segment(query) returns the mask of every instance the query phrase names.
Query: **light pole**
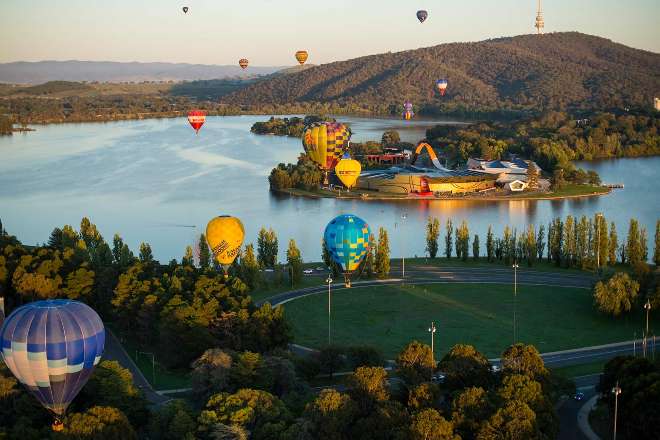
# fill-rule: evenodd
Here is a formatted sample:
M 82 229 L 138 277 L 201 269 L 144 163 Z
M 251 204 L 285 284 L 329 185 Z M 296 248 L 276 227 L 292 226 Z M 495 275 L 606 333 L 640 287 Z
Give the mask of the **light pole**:
M 401 221 L 402 219 L 401 226 L 402 234 L 404 246 L 402 246 L 402 278 L 405 279 L 405 236 L 403 236 L 404 228 L 404 223 L 407 217 L 407 213 L 405 213 L 401 215 Z
M 601 245 L 600 236 L 600 227 L 601 223 L 600 220 L 602 216 L 602 213 L 597 213 L 596 215 L 597 227 L 597 246 L 596 244 L 597 250 L 597 269 L 599 272 L 600 268 L 600 249 Z
M 512 266 L 514 270 L 514 305 L 513 322 L 514 346 L 517 341 L 517 270 L 519 266 L 516 262 Z
M 434 351 L 434 335 L 437 329 L 434 323 L 435 322 L 432 322 L 430 328 L 429 326 L 428 330 L 431 334 L 431 342 L 432 358 L 433 364 L 435 368 Z
M 619 386 L 617 380 L 616 386 L 612 389 L 612 393 L 615 394 L 615 403 L 614 424 L 614 428 L 613 439 L 616 440 L 617 436 L 617 427 L 618 405 L 618 397 L 622 392 L 621 388 Z
M 152 385 L 156 387 L 155 374 L 155 357 L 154 353 L 148 352 L 136 351 L 136 361 L 139 354 L 141 354 L 147 356 L 151 356 L 152 364 Z
M 332 279 L 329 275 L 328 278 L 325 280 L 328 285 L 328 345 L 330 345 L 331 341 L 331 284 L 333 281 Z

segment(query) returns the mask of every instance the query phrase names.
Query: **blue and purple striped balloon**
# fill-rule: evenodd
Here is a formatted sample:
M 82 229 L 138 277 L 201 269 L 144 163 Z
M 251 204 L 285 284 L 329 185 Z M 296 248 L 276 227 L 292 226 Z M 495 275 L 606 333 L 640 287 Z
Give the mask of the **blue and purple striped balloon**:
M 0 340 L 3 360 L 14 375 L 40 402 L 58 418 L 64 414 L 68 406 L 89 379 L 94 367 L 99 362 L 104 349 L 105 333 L 103 324 L 97 313 L 87 305 L 77 301 L 62 299 L 35 301 L 19 307 L 6 318 L 0 331 Z

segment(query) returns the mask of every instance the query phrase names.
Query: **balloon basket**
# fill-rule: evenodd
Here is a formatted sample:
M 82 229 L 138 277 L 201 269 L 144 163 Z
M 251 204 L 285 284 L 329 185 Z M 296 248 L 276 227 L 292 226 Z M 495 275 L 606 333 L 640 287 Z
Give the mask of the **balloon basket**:
M 63 431 L 64 427 L 63 423 L 59 419 L 55 419 L 51 426 L 53 431 L 55 432 L 59 432 Z
M 351 283 L 350 279 L 348 275 L 345 275 L 345 281 L 344 279 L 345 287 L 347 288 L 351 288 Z

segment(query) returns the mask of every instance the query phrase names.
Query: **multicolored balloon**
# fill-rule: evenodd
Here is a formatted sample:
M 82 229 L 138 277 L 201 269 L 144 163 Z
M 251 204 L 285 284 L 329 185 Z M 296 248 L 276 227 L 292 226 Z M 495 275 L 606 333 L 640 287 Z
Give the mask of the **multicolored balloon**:
M 62 299 L 54 299 L 29 303 L 14 310 L 6 319 L 0 331 L 0 340 L 3 360 L 16 379 L 24 385 L 54 417 L 53 430 L 59 431 L 63 430 L 62 420 L 67 408 L 88 380 L 94 368 L 99 362 L 104 351 L 105 333 L 103 324 L 97 313 L 87 305 L 77 301 Z
M 247 68 L 249 63 L 248 59 L 243 58 L 239 60 L 239 66 L 243 69 Z
M 350 144 L 351 130 L 345 125 L 340 123 L 330 122 L 316 122 L 305 127 L 302 138 L 303 147 L 310 159 L 318 165 L 320 169 L 326 173 L 326 178 L 324 183 L 327 184 L 327 172 L 333 169 L 343 154 L 348 148 Z
M 421 23 L 422 23 L 426 20 L 428 16 L 428 12 L 425 10 L 418 10 L 416 14 L 417 17 L 420 22 Z
M 197 134 L 205 122 L 206 115 L 204 111 L 198 110 L 193 110 L 188 113 L 188 121 Z
M 356 184 L 361 172 L 361 165 L 359 161 L 352 159 L 347 151 L 335 167 L 335 173 L 339 179 L 346 187 L 349 191 Z
M 244 228 L 242 223 L 238 218 L 226 215 L 213 218 L 207 225 L 206 232 L 206 240 L 217 262 L 223 267 L 226 279 L 228 276 L 228 268 L 234 261 L 239 254 L 244 240 L 245 234 Z
M 295 57 L 299 64 L 302 65 L 305 63 L 308 58 L 308 52 L 304 50 L 300 50 L 295 53 Z
M 369 250 L 369 240 L 371 233 L 369 226 L 363 219 L 351 214 L 345 214 L 336 217 L 327 225 L 324 234 L 324 241 L 330 255 L 334 262 L 341 266 L 344 272 L 345 284 L 347 288 L 351 286 L 350 275 L 355 271 Z
M 448 85 L 448 83 L 447 79 L 440 79 L 436 81 L 436 87 L 439 92 L 440 92 L 441 96 L 444 96 Z
M 407 101 L 404 104 L 404 110 L 402 114 L 402 115 L 405 120 L 409 120 L 413 118 L 414 116 L 413 105 L 411 102 Z
M 189 9 L 187 6 L 183 6 L 185 7 L 182 7 L 182 9 L 184 13 L 184 14 L 188 14 L 187 13 Z

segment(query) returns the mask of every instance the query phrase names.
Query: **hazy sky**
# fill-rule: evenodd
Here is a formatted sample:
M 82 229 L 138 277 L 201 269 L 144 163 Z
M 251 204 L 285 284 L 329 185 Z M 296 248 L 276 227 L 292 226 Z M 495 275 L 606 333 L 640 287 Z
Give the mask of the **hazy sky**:
M 332 0 L 249 0 L 237 1 L 215 0 L 2 0 L 0 11 L 0 62 L 50 60 L 166 61 L 211 64 L 235 64 L 240 57 L 248 57 L 253 65 L 294 65 L 293 52 L 304 48 L 310 52 L 309 62 L 316 64 L 370 54 L 424 47 L 453 41 L 476 41 L 495 37 L 534 33 L 536 0 Z M 660 0 L 545 0 L 543 6 L 547 31 L 575 31 L 602 36 L 633 47 L 660 52 Z M 414 16 L 417 9 L 427 9 L 430 17 L 423 25 Z M 191 8 L 186 16 L 180 9 L 185 5 Z

